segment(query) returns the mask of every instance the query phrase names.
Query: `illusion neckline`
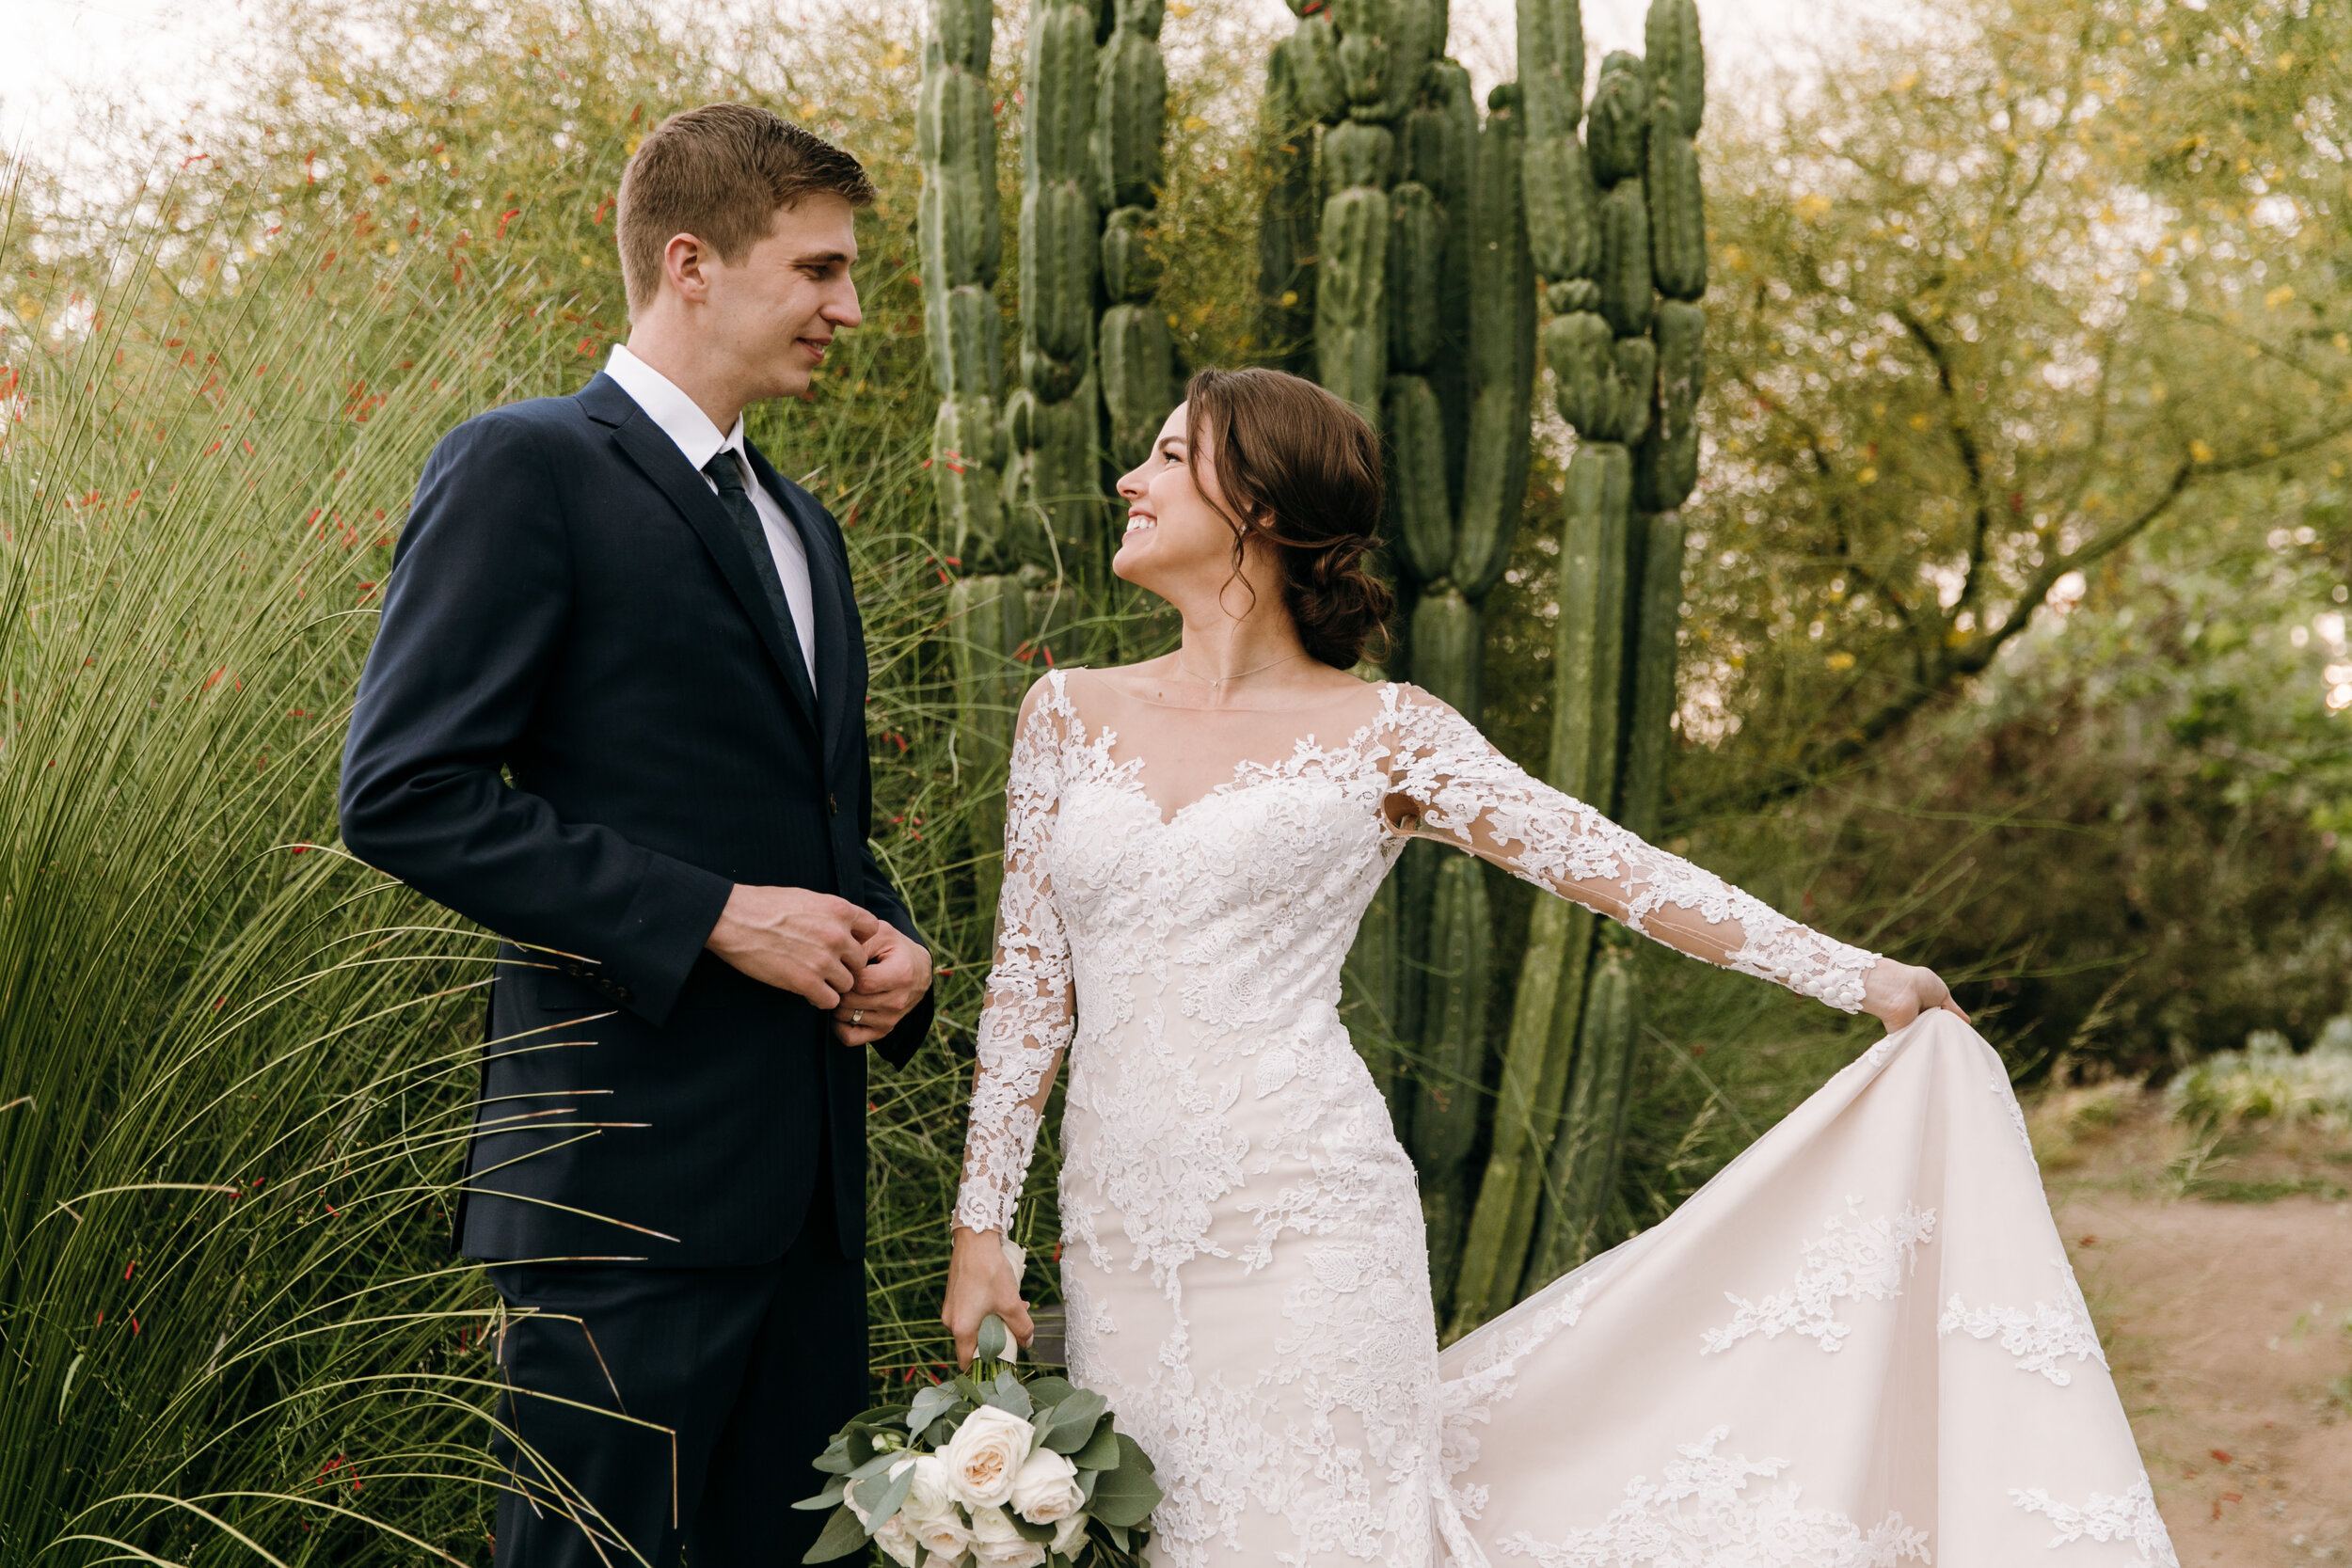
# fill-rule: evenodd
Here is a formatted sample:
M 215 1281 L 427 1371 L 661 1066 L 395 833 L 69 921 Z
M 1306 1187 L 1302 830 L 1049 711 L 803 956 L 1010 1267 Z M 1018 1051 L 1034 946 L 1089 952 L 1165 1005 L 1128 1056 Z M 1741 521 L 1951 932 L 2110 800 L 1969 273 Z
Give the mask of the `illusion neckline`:
M 1056 696 L 1078 735 L 1080 747 L 1095 758 L 1104 780 L 1122 789 L 1148 807 L 1160 829 L 1172 829 L 1195 808 L 1262 784 L 1302 777 L 1309 763 L 1358 754 L 1394 706 L 1402 683 L 1391 681 L 1377 683 L 1381 706 L 1335 748 L 1319 745 L 1311 729 L 1293 738 L 1289 756 L 1271 763 L 1249 757 L 1237 758 L 1231 775 L 1171 811 L 1152 797 L 1140 776 L 1150 757 L 1139 752 L 1121 760 L 1111 757 L 1120 732 L 1111 724 L 1089 725 L 1079 714 L 1060 671 L 1056 671 Z

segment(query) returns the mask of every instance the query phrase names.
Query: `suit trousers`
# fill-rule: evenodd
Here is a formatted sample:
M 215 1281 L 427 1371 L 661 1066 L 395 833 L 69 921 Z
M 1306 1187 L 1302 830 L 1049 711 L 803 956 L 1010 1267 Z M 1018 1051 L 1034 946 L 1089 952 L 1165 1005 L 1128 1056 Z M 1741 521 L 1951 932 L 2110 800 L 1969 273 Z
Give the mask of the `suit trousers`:
M 830 1511 L 790 1511 L 826 1479 L 810 1466 L 836 1430 L 869 1403 L 864 1266 L 841 1256 L 830 1179 L 820 1180 L 800 1235 L 783 1259 L 741 1267 L 664 1268 L 597 1262 L 502 1262 L 486 1271 L 512 1313 L 498 1353 L 507 1390 L 493 1450 L 505 1483 L 497 1510 L 496 1568 L 604 1568 L 642 1560 L 660 1568 L 778 1568 L 802 1561 Z

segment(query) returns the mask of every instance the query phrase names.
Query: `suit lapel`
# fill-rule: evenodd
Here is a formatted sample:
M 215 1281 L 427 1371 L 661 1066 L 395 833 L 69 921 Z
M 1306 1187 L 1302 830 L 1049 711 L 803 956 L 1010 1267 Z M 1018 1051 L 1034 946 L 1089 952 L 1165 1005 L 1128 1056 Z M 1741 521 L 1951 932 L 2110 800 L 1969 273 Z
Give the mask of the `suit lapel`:
M 614 443 L 666 498 L 697 534 L 762 641 L 804 721 L 822 736 L 818 716 L 822 712 L 791 626 L 778 621 L 740 535 L 703 477 L 690 467 L 673 440 L 648 419 L 617 383 L 600 373 L 578 396 L 593 417 L 612 427 Z M 825 664 L 820 636 L 819 668 Z M 819 599 L 818 626 L 825 624 Z
M 836 546 L 833 534 L 815 515 L 816 506 L 806 493 L 785 482 L 748 440 L 745 447 L 755 477 L 778 503 L 798 532 L 809 565 L 819 692 L 817 701 L 824 759 L 830 775 L 849 728 L 846 722 L 855 685 L 850 666 L 854 603 L 846 560 Z

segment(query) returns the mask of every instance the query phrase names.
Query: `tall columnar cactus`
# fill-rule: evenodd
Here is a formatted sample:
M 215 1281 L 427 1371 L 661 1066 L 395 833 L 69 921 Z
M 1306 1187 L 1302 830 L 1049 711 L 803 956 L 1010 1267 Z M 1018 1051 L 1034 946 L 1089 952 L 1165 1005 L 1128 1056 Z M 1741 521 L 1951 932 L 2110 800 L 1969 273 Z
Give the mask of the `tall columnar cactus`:
M 1001 320 L 993 291 L 1002 253 L 996 177 L 996 137 L 988 80 L 993 21 L 989 0 L 931 0 L 918 109 L 918 153 L 923 178 L 918 214 L 921 266 L 927 278 L 926 340 L 942 402 L 933 433 L 931 466 L 949 553 L 986 561 L 1002 547 L 999 493 L 1000 451 Z
M 1559 411 L 1580 438 L 1564 496 L 1550 781 L 1645 834 L 1657 831 L 1671 710 L 1684 538 L 1678 511 L 1696 480 L 1695 410 L 1703 381 L 1705 246 L 1694 136 L 1703 110 L 1703 58 L 1692 0 L 1654 0 L 1646 23 L 1647 61 L 1613 53 L 1600 68 L 1580 157 L 1557 142 L 1578 118 L 1564 95 L 1530 117 L 1532 183 L 1538 134 L 1553 138 L 1540 162 L 1552 185 L 1540 201 L 1531 189 L 1530 220 L 1550 314 L 1541 338 Z M 1637 1021 L 1629 958 L 1587 913 L 1548 899 L 1535 909 L 1521 969 L 1491 1147 L 1455 1299 L 1454 1333 L 1462 1332 L 1586 1257 L 1598 1241 L 1613 1192 L 1630 1086 Z M 1572 0 L 1523 0 L 1520 11 L 1521 76 L 1565 83 L 1579 78 L 1582 52 Z
M 1071 566 L 1082 559 L 1102 517 L 1098 455 L 1102 446 L 1096 369 L 1096 290 L 1102 245 L 1092 145 L 1097 103 L 1097 6 L 1076 0 L 1035 0 L 1030 15 L 1024 74 L 1023 168 L 1019 285 L 1021 303 L 1020 389 L 1009 400 L 1007 424 L 1013 459 L 1008 477 L 1015 552 L 1031 564 Z
M 927 344 L 942 402 L 933 431 L 930 459 L 946 550 L 970 571 L 950 591 L 950 654 L 957 673 L 959 764 L 972 771 L 970 846 L 984 908 L 994 904 L 1003 827 L 1001 781 L 1024 672 L 1013 660 L 1028 628 L 1000 490 L 1006 443 L 996 398 L 1002 384 L 1000 311 L 993 293 L 1001 256 L 994 121 L 990 93 L 993 17 L 990 0 L 931 0 L 918 113 L 918 150 L 923 175 L 917 227 L 926 288 Z
M 1277 158 L 1304 158 L 1308 122 L 1322 122 L 1312 273 L 1301 262 L 1303 168 L 1277 162 L 1262 239 L 1260 318 L 1273 345 L 1311 312 L 1311 374 L 1385 431 L 1393 458 L 1389 534 L 1403 576 L 1406 661 L 1412 678 L 1475 719 L 1483 636 L 1479 606 L 1503 572 L 1524 493 L 1534 356 L 1534 297 L 1520 190 L 1522 113 L 1517 87 L 1497 88 L 1483 128 L 1466 71 L 1440 55 L 1447 20 L 1443 0 L 1293 0 L 1300 18 L 1269 69 L 1264 124 Z M 1435 1279 L 1447 1280 L 1467 1215 L 1467 1162 L 1480 1124 L 1489 963 L 1486 895 L 1480 866 L 1417 846 L 1375 899 L 1349 962 L 1352 990 L 1422 1062 L 1414 1094 L 1399 1094 L 1389 1060 L 1373 1062 L 1421 1170 Z
M 1317 113 L 1304 100 L 1295 83 L 1293 41 L 1285 39 L 1269 53 L 1259 125 L 1260 150 L 1267 164 L 1266 189 L 1258 241 L 1259 269 L 1252 331 L 1257 348 L 1268 363 L 1298 374 L 1312 374 L 1316 219 L 1314 158 Z
M 1482 604 L 1503 573 L 1524 498 L 1534 357 L 1534 300 L 1520 188 L 1522 126 L 1517 87 L 1495 88 L 1484 128 L 1476 128 L 1465 74 L 1448 61 L 1430 68 L 1402 181 L 1391 193 L 1393 329 L 1383 413 L 1393 456 L 1392 540 L 1412 596 L 1407 653 L 1413 680 L 1475 721 L 1481 710 Z M 1483 870 L 1477 862 L 1453 855 L 1434 870 L 1421 1047 L 1427 1078 L 1409 1128 L 1422 1182 L 1434 1280 L 1451 1281 L 1469 1216 L 1469 1153 L 1479 1117 L 1489 976 Z M 1443 357 L 1448 254 L 1469 253 L 1451 276 L 1467 280 L 1467 380 L 1452 388 L 1436 373 Z M 1446 245 L 1447 212 L 1469 208 L 1455 245 Z M 1476 922 L 1476 941 L 1466 941 L 1449 923 Z M 1447 419 L 1449 390 L 1464 403 L 1458 421 Z
M 1101 234 L 1101 275 L 1108 305 L 1100 321 L 1098 359 L 1113 467 L 1123 471 L 1143 460 L 1175 400 L 1172 344 L 1165 317 L 1154 302 L 1160 273 L 1150 254 L 1151 225 L 1164 174 L 1163 149 L 1168 80 L 1158 40 L 1165 0 L 1111 0 L 1115 25 L 1098 58 L 1096 107 L 1091 140 L 1096 201 L 1106 215 Z

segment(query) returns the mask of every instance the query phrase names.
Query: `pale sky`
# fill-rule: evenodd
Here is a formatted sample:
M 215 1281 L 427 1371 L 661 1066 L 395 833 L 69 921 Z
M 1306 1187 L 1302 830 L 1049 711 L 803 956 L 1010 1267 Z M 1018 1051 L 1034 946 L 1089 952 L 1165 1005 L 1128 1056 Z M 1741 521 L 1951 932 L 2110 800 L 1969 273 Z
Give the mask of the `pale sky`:
M 249 0 L 0 0 L 0 145 L 62 151 L 74 140 L 72 88 L 82 85 L 119 89 L 167 120 L 176 118 L 219 85 L 206 59 L 237 40 Z M 1740 64 L 1799 58 L 1817 39 L 1857 15 L 1857 0 L 1699 0 L 1715 91 L 1731 90 Z M 1512 0 L 1454 0 L 1451 52 L 1470 66 L 1480 88 L 1512 74 Z M 1583 14 L 1590 59 L 1617 47 L 1640 51 L 1645 0 L 1584 0 Z M 1914 9 L 1920 0 L 1886 0 L 1869 14 Z M 1253 0 L 1277 19 L 1286 14 L 1281 0 Z M 708 0 L 668 0 L 676 9 L 705 10 Z

